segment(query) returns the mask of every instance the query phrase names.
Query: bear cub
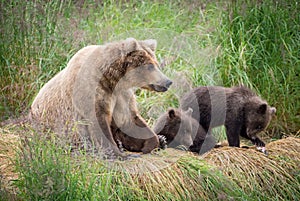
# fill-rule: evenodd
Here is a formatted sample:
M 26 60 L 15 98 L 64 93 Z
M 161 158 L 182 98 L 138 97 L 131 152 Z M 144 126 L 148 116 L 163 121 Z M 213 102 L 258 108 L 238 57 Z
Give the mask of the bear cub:
M 153 130 L 158 136 L 163 136 L 166 138 L 167 144 L 170 147 L 175 148 L 181 145 L 185 146 L 191 151 L 196 152 L 201 154 L 206 152 L 210 150 L 215 147 L 216 141 L 212 135 L 206 135 L 205 131 L 199 123 L 195 119 L 191 117 L 192 113 L 192 109 L 190 108 L 185 111 L 178 109 L 171 108 L 166 112 L 159 117 L 154 125 Z M 197 143 L 197 147 L 195 148 L 192 147 L 193 143 Z
M 119 148 L 121 152 L 127 151 L 132 152 L 142 152 L 145 154 L 150 152 L 147 149 L 147 148 L 151 142 L 151 138 L 147 139 L 139 138 L 137 138 L 131 135 L 124 133 L 116 124 L 113 119 L 111 126 L 111 132 L 112 130 L 113 137 Z M 161 135 L 157 135 L 158 140 L 159 144 L 157 148 L 161 149 L 165 149 L 167 145 L 166 139 L 165 137 Z M 156 137 L 157 136 L 153 136 L 152 138 Z
M 240 147 L 240 140 L 239 135 L 249 140 L 258 147 L 265 147 L 265 143 L 256 136 L 259 133 L 267 127 L 272 117 L 276 113 L 276 108 L 269 106 L 267 102 L 263 100 L 247 87 L 243 86 L 238 86 L 230 88 L 227 88 L 219 86 L 202 86 L 194 89 L 183 96 L 180 102 L 181 107 L 184 111 L 192 107 L 192 117 L 198 121 L 207 134 L 210 132 L 212 128 L 223 125 L 225 125 L 227 138 L 229 146 Z M 198 145 L 194 143 L 194 149 Z

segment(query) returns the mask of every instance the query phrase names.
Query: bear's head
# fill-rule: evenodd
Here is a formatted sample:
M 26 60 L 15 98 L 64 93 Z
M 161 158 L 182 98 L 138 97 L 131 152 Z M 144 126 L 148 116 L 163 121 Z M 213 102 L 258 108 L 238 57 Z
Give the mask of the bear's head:
M 162 73 L 158 67 L 158 62 L 156 59 L 155 54 L 156 44 L 157 46 L 156 40 L 151 39 L 142 41 L 137 41 L 134 39 L 128 39 L 123 43 L 127 44 L 123 46 L 127 48 L 127 52 L 124 58 L 122 68 L 125 72 L 124 76 L 121 79 L 119 83 L 119 87 L 124 88 L 138 87 L 152 91 L 163 92 L 167 91 L 172 82 L 167 76 Z
M 252 97 L 245 105 L 244 111 L 245 113 L 245 122 L 246 132 L 249 137 L 255 140 L 256 134 L 266 129 L 272 118 L 272 116 L 274 116 L 276 112 L 276 108 L 274 107 L 270 107 L 266 102 L 261 100 L 259 97 Z
M 183 145 L 188 148 L 192 145 L 194 136 L 196 136 L 197 129 L 199 128 L 199 124 L 196 120 L 191 117 L 192 111 L 191 107 L 187 111 L 183 111 L 179 109 L 175 109 L 171 108 L 165 113 L 160 116 L 156 122 L 154 126 L 153 130 L 156 134 L 165 136 L 167 141 L 168 146 L 172 147 L 176 147 L 180 145 Z

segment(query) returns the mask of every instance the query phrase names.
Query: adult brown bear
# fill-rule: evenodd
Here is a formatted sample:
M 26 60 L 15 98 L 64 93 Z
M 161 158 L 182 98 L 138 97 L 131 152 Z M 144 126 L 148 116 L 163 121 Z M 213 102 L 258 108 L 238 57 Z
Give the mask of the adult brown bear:
M 125 133 L 146 141 L 141 149 L 144 153 L 148 153 L 159 145 L 159 141 L 157 135 L 150 129 L 138 112 L 133 88 L 138 87 L 159 92 L 167 91 L 168 87 L 173 83 L 158 69 L 158 63 L 155 56 L 156 40 L 151 40 L 138 41 L 132 38 L 121 41 L 110 43 L 103 45 L 94 45 L 85 47 L 76 53 L 69 62 L 66 68 L 60 72 L 48 82 L 44 86 L 37 95 L 32 104 L 30 114 L 32 120 L 37 125 L 53 129 L 57 133 L 66 134 L 72 143 L 83 142 L 87 147 L 91 146 L 104 153 L 110 153 L 117 156 L 125 156 L 118 148 L 111 132 L 112 120 L 115 126 Z
M 230 146 L 240 147 L 240 140 L 239 135 L 249 140 L 258 147 L 265 147 L 265 143 L 258 138 L 257 134 L 265 129 L 268 125 L 272 117 L 276 111 L 275 107 L 271 107 L 263 100 L 247 87 L 240 86 L 228 88 L 217 86 L 204 86 L 196 88 L 183 96 L 180 102 L 181 108 L 185 110 L 189 108 L 193 109 L 192 117 L 199 121 L 205 131 L 209 133 L 212 128 L 225 124 L 227 139 Z M 194 141 L 193 145 L 190 147 L 191 151 L 195 151 L 199 150 L 199 144 Z

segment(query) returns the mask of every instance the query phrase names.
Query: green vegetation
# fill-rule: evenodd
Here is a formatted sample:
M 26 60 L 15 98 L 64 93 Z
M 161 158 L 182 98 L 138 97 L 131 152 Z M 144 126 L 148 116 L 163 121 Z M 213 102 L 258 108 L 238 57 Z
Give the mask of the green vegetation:
M 218 32 L 222 51 L 221 55 L 217 58 L 218 68 L 221 73 L 222 79 L 225 85 L 231 85 L 237 83 L 245 83 L 254 88 L 267 100 L 276 107 L 278 111 L 276 123 L 273 124 L 273 129 L 277 131 L 290 131 L 294 132 L 299 131 L 299 121 L 300 101 L 299 97 L 300 87 L 299 77 L 300 71 L 300 17 L 298 13 L 300 9 L 299 2 L 295 1 L 263 1 L 260 3 L 251 3 L 251 1 L 245 4 L 243 2 L 234 4 L 229 10 L 229 14 L 223 17 L 222 24 Z
M 94 158 L 87 156 L 83 153 L 71 156 L 65 148 L 59 147 L 55 138 L 49 141 L 42 140 L 36 136 L 32 138 L 26 138 L 23 142 L 23 147 L 18 154 L 17 170 L 20 178 L 15 184 L 20 190 L 18 193 L 20 199 L 25 200 L 150 200 L 194 200 L 200 197 L 208 200 L 215 199 L 219 196 L 223 196 L 226 198 L 234 197 L 249 198 L 240 187 L 209 165 L 195 157 L 179 151 L 171 150 L 160 152 L 159 155 L 152 157 L 144 157 L 136 160 L 111 162 L 95 160 Z M 169 161 L 169 157 L 175 158 L 179 161 Z M 184 156 L 180 158 L 177 157 L 178 153 Z
M 0 121 L 27 112 L 34 97 L 41 87 L 66 65 L 69 59 L 83 46 L 133 37 L 138 39 L 155 38 L 158 42 L 157 56 L 165 73 L 176 82 L 168 92 L 160 94 L 137 90 L 139 109 L 144 117 L 152 124 L 159 114 L 167 108 L 178 106 L 178 98 L 192 87 L 203 85 L 219 85 L 230 86 L 242 83 L 252 88 L 277 109 L 277 116 L 269 127 L 268 132 L 269 137 L 279 138 L 283 135 L 299 135 L 300 127 L 300 78 L 300 6 L 298 0 L 278 1 L 267 0 L 263 1 L 181 1 L 173 0 L 168 2 L 160 1 L 60 1 L 56 0 L 42 1 L 0 0 Z M 269 164 L 265 167 L 255 160 L 249 161 L 247 154 L 254 157 L 256 153 L 225 152 L 213 161 L 223 159 L 222 164 L 230 158 L 237 163 L 227 169 L 185 153 L 170 163 L 170 159 L 178 157 L 178 152 L 166 151 L 146 159 L 158 164 L 163 158 L 164 168 L 146 173 L 133 174 L 131 170 L 138 170 L 146 167 L 137 164 L 150 165 L 146 162 L 131 161 L 129 165 L 121 162 L 113 163 L 99 161 L 82 153 L 72 157 L 70 151 L 57 145 L 52 141 L 46 141 L 33 137 L 33 130 L 13 127 L 1 129 L 0 146 L 0 159 L 4 155 L 9 143 L 5 143 L 6 148 L 2 148 L 1 140 L 5 140 L 8 132 L 23 137 L 21 149 L 17 149 L 16 169 L 19 179 L 13 185 L 18 191 L 17 198 L 23 200 L 193 200 L 201 198 L 207 200 L 287 200 L 299 197 L 299 165 L 297 165 L 299 146 L 291 151 L 285 151 L 284 158 L 281 154 L 282 150 L 278 149 L 278 157 L 262 160 Z M 258 165 L 260 174 L 248 173 L 243 176 L 243 161 L 236 161 L 240 157 L 254 168 Z M 0 200 L 10 197 L 3 180 L 0 163 Z M 241 183 L 244 178 L 250 180 L 245 184 Z M 262 182 L 263 178 L 274 183 Z M 238 177 L 231 177 L 236 172 Z M 236 158 L 234 153 L 239 154 Z
M 97 160 L 97 156 L 92 156 L 83 152 L 73 153 L 68 148 L 61 146 L 60 140 L 50 133 L 47 139 L 34 131 L 27 125 L 21 126 L 8 125 L 0 129 L 1 136 L 0 143 L 0 157 L 1 161 L 4 153 L 11 145 L 18 146 L 10 141 L 4 148 L 5 141 L 11 135 L 22 134 L 21 148 L 16 148 L 15 167 L 14 174 L 18 173 L 18 178 L 9 185 L 5 177 L 0 178 L 1 189 L 0 193 L 2 200 L 158 200 L 254 200 L 296 200 L 300 195 L 299 159 L 300 139 L 292 137 L 272 142 L 267 145 L 270 156 L 267 157 L 253 149 L 242 149 L 226 147 L 215 149 L 200 157 L 187 152 L 173 149 L 167 149 L 151 155 L 144 155 L 140 158 L 122 161 Z M 0 173 L 4 175 L 12 174 L 0 167 Z
M 178 98 L 191 87 L 202 85 L 219 85 L 230 86 L 240 84 L 244 84 L 251 87 L 270 103 L 278 108 L 277 118 L 269 129 L 275 137 L 279 137 L 283 133 L 296 133 L 299 129 L 299 115 L 300 107 L 299 92 L 300 88 L 299 79 L 300 66 L 299 61 L 300 28 L 299 5 L 296 0 L 281 2 L 265 1 L 261 2 L 251 1 L 240 3 L 218 2 L 214 3 L 193 1 L 189 2 L 171 1 L 167 3 L 157 1 L 153 2 L 111 1 L 98 2 L 86 1 L 54 1 L 1 1 L 0 14 L 1 31 L 0 44 L 0 74 L 1 78 L 0 87 L 0 114 L 2 120 L 12 116 L 16 116 L 27 111 L 35 95 L 41 87 L 59 71 L 64 68 L 74 53 L 84 46 L 91 44 L 101 44 L 105 42 L 132 37 L 140 39 L 151 38 L 157 39 L 159 44 L 157 54 L 159 60 L 166 66 L 164 70 L 171 78 L 178 81 L 181 90 L 176 89 L 162 95 L 141 91 L 139 95 L 140 108 L 145 118 L 152 120 L 157 117 L 157 110 L 161 111 L 168 107 L 178 106 Z M 149 110 L 155 113 L 148 114 Z

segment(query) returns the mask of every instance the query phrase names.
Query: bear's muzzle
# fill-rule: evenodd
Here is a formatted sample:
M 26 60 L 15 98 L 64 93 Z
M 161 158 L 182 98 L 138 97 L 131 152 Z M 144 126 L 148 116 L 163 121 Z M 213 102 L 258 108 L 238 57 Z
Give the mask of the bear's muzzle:
M 164 84 L 156 85 L 158 84 L 149 84 L 148 86 L 150 89 L 151 90 L 158 92 L 163 92 L 167 91 L 170 86 L 172 83 L 172 81 L 171 80 L 167 80 Z

